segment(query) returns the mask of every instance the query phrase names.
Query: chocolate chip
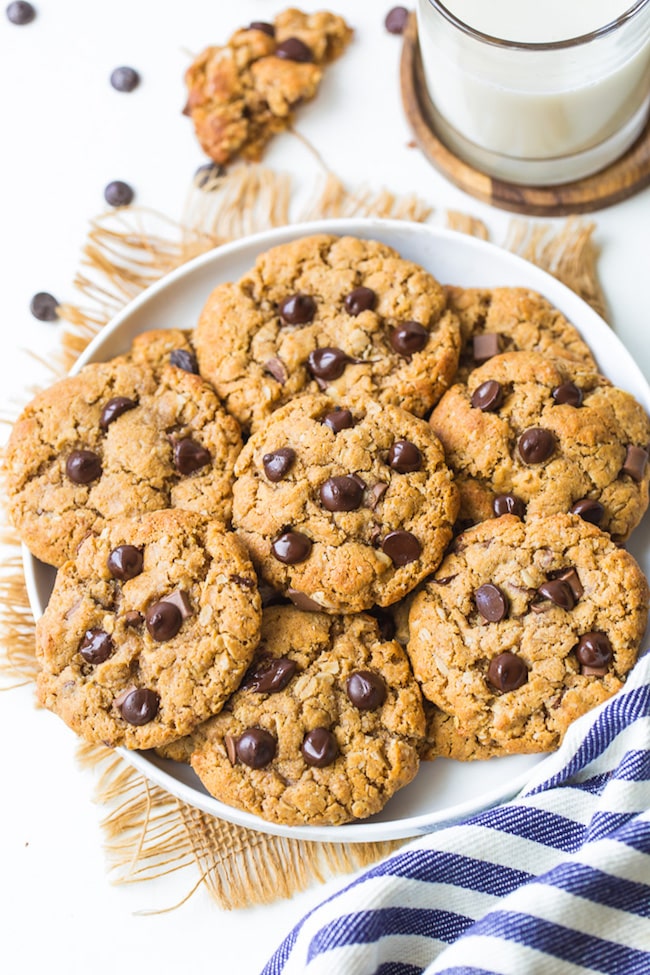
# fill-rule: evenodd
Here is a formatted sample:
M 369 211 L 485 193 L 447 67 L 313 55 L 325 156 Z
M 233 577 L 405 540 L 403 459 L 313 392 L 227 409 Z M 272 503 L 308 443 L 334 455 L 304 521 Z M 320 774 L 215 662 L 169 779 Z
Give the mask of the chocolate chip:
M 612 659 L 613 653 L 611 642 L 605 633 L 598 631 L 592 631 L 581 636 L 575 648 L 576 657 L 580 664 L 586 667 L 600 669 L 608 666 Z
M 477 608 L 482 617 L 489 622 L 497 622 L 505 618 L 508 610 L 508 601 L 506 596 L 501 589 L 492 583 L 488 583 L 481 586 L 475 591 L 474 596 Z
M 300 38 L 291 37 L 276 46 L 275 56 L 292 61 L 307 63 L 313 61 L 313 52 Z
M 235 584 L 243 588 L 250 589 L 254 589 L 258 586 L 255 580 L 247 577 L 244 577 L 238 574 L 235 574 L 230 577 L 230 581 Z
M 332 512 L 356 510 L 360 507 L 363 495 L 363 488 L 353 476 L 335 476 L 330 478 L 321 485 L 320 492 L 320 497 L 323 507 Z
M 183 620 L 192 615 L 192 609 L 190 599 L 188 594 L 185 590 L 177 589 L 166 596 L 164 602 L 171 604 L 176 607 L 179 611 Z
M 386 696 L 386 686 L 382 676 L 375 672 L 366 670 L 354 672 L 346 681 L 346 694 L 353 705 L 361 710 L 374 710 L 378 708 L 384 703 Z
M 87 630 L 79 648 L 79 652 L 85 661 L 93 665 L 99 664 L 107 660 L 113 653 L 115 648 L 111 636 L 103 630 L 98 628 Z
M 420 557 L 422 549 L 420 542 L 413 534 L 407 531 L 400 530 L 389 533 L 382 542 L 382 551 L 391 558 L 392 562 L 397 566 L 403 566 L 415 561 Z
M 100 459 L 98 455 L 92 451 L 88 450 L 73 450 L 66 461 L 66 474 L 74 483 L 81 484 L 88 484 L 98 479 L 102 473 L 102 467 Z
M 265 658 L 252 667 L 244 679 L 241 688 L 259 693 L 277 693 L 286 687 L 297 671 L 297 662 L 284 656 L 279 658 Z
M 570 509 L 570 513 L 577 515 L 584 520 L 590 523 L 598 525 L 601 521 L 605 513 L 605 509 L 602 503 L 596 500 L 587 498 L 583 498 L 573 504 Z
M 23 0 L 15 0 L 15 2 L 10 3 L 6 9 L 6 16 L 11 23 L 17 26 L 23 26 L 32 22 L 36 16 L 36 11 L 33 5 Z
M 236 740 L 232 735 L 224 735 L 224 743 L 228 759 L 233 766 L 237 763 Z
M 290 530 L 285 532 L 276 538 L 272 544 L 271 548 L 275 558 L 284 563 L 290 565 L 296 564 L 306 560 L 310 556 L 312 545 L 312 541 L 305 535 L 299 532 Z
M 158 713 L 160 702 L 158 694 L 150 689 L 140 688 L 129 693 L 120 705 L 121 714 L 125 721 L 134 726 L 141 726 L 150 722 Z
M 396 626 L 395 621 L 390 613 L 378 607 L 376 607 L 369 611 L 371 616 L 377 621 L 381 639 L 386 642 L 392 641 L 395 637 L 396 631 Z
M 130 93 L 137 87 L 140 81 L 140 74 L 134 69 L 127 66 L 121 66 L 114 69 L 110 76 L 110 83 L 113 88 L 120 92 Z
M 583 394 L 582 389 L 572 382 L 566 382 L 552 390 L 552 396 L 556 405 L 566 404 L 577 408 L 581 406 L 583 401 Z
M 307 366 L 314 378 L 323 380 L 328 383 L 337 379 L 342 375 L 347 365 L 354 360 L 340 349 L 332 347 L 325 347 L 311 352 L 308 357 Z
M 261 31 L 271 37 L 275 37 L 275 28 L 273 24 L 266 22 L 255 21 L 250 23 L 248 29 Z
M 313 319 L 316 313 L 316 302 L 310 295 L 298 293 L 285 298 L 279 305 L 279 313 L 285 323 L 292 325 L 300 325 L 310 323 Z
M 139 611 L 132 610 L 125 613 L 123 617 L 123 622 L 126 627 L 138 627 L 144 622 L 144 618 Z
M 264 368 L 279 384 L 284 385 L 288 377 L 288 373 L 285 365 L 280 358 L 275 357 L 265 361 Z
M 389 466 L 397 472 L 402 474 L 419 471 L 422 466 L 422 456 L 420 451 L 415 444 L 407 440 L 399 440 L 394 442 L 389 451 L 388 460 Z
M 518 446 L 519 453 L 523 461 L 527 464 L 539 464 L 550 458 L 555 451 L 556 445 L 555 437 L 552 432 L 544 428 L 534 427 L 527 430 L 519 437 Z
M 526 507 L 523 501 L 513 494 L 502 494 L 495 497 L 492 505 L 495 516 L 498 517 L 505 514 L 511 514 L 523 519 L 526 512 Z
M 111 399 L 103 406 L 100 416 L 99 424 L 102 430 L 107 430 L 110 424 L 120 416 L 126 412 L 131 410 L 137 406 L 137 402 L 127 397 L 120 396 Z
M 57 320 L 59 316 L 59 304 L 56 298 L 52 294 L 45 292 L 39 292 L 33 296 L 30 302 L 30 312 L 38 321 L 49 322 Z
M 568 611 L 574 608 L 575 604 L 575 599 L 573 591 L 569 584 L 561 579 L 557 578 L 548 581 L 539 586 L 537 593 L 540 598 L 549 600 L 554 604 L 563 609 Z
M 505 652 L 498 655 L 491 660 L 488 669 L 487 679 L 496 689 L 505 692 L 515 690 L 528 681 L 528 670 L 523 660 L 515 654 L 509 652 Z
M 427 344 L 429 337 L 429 332 L 420 323 L 413 321 L 407 321 L 402 323 L 390 332 L 390 343 L 395 352 L 402 356 L 409 356 L 422 350 Z
M 331 765 L 337 758 L 339 751 L 338 744 L 332 732 L 325 728 L 319 727 L 307 733 L 303 741 L 301 752 L 306 763 L 315 767 L 325 767 Z
M 409 12 L 405 7 L 397 6 L 389 10 L 385 18 L 384 23 L 386 30 L 391 33 L 397 35 L 402 34 L 405 29 L 408 22 Z
M 177 469 L 182 475 L 188 475 L 209 464 L 211 460 L 211 456 L 208 450 L 198 443 L 190 438 L 185 438 L 175 443 L 173 448 L 174 462 Z
M 196 356 L 191 352 L 184 349 L 174 349 L 170 354 L 169 358 L 170 364 L 188 373 L 195 374 L 199 374 L 199 369 Z
M 249 728 L 236 740 L 235 747 L 237 758 L 244 764 L 254 769 L 259 769 L 268 765 L 273 759 L 276 753 L 277 741 L 269 732 L 259 728 Z
M 130 185 L 125 182 L 120 180 L 109 182 L 104 190 L 104 198 L 109 205 L 115 207 L 120 207 L 129 205 L 134 200 L 134 191 Z
M 324 417 L 322 422 L 326 425 L 336 434 L 345 429 L 354 427 L 354 419 L 350 410 L 337 407 L 334 411 L 329 413 Z
M 633 445 L 628 445 L 626 449 L 626 454 L 624 463 L 621 472 L 627 474 L 637 482 L 642 481 L 648 460 L 648 451 L 643 448 Z
M 497 381 L 489 380 L 480 385 L 473 393 L 471 399 L 471 407 L 479 409 L 484 412 L 490 412 L 495 411 L 502 405 L 504 397 L 502 387 Z
M 367 503 L 369 508 L 374 511 L 382 499 L 388 488 L 388 484 L 383 482 L 378 482 L 369 489 Z
M 284 447 L 272 452 L 268 453 L 263 456 L 263 465 L 267 478 L 273 482 L 278 482 L 284 478 L 291 468 L 295 460 L 296 454 L 294 449 L 289 447 Z
M 143 554 L 141 550 L 130 544 L 124 544 L 117 547 L 110 552 L 107 562 L 108 569 L 113 577 L 122 581 L 127 581 L 137 576 L 142 572 L 143 566 Z
M 500 353 L 501 347 L 500 335 L 496 333 L 483 333 L 473 336 L 473 358 L 476 364 L 482 364 Z
M 200 165 L 195 171 L 193 179 L 195 186 L 209 192 L 218 188 L 220 179 L 224 176 L 225 172 L 224 167 L 213 162 Z
M 286 594 L 293 604 L 300 610 L 308 612 L 318 612 L 323 611 L 323 606 L 314 600 L 306 594 L 291 588 L 286 590 Z
M 571 567 L 557 574 L 556 578 L 566 583 L 570 587 L 576 602 L 580 599 L 584 592 L 584 589 L 581 583 L 577 572 L 575 568 Z
M 345 297 L 344 303 L 346 311 L 351 315 L 355 317 L 364 311 L 374 309 L 377 297 L 375 292 L 372 289 L 362 286 L 356 288 Z
M 183 619 L 181 612 L 173 603 L 162 600 L 151 605 L 146 611 L 145 620 L 148 631 L 155 641 L 162 642 L 172 639 L 180 630 Z

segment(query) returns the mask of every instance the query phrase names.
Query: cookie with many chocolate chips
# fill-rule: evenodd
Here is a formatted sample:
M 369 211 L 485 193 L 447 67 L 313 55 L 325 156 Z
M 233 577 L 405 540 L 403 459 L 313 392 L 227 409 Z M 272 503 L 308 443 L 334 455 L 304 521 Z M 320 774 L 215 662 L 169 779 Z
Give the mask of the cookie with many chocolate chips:
M 336 407 L 325 395 L 302 396 L 276 413 L 248 442 L 237 460 L 233 500 L 233 524 L 247 547 L 262 579 L 291 598 L 299 608 L 332 612 L 354 612 L 394 603 L 437 567 L 449 542 L 458 505 L 457 493 L 440 444 L 428 424 L 403 410 L 369 400 L 350 409 Z
M 648 504 L 650 422 L 642 406 L 632 396 L 587 367 L 564 360 L 552 360 L 536 352 L 515 352 L 498 355 L 470 373 L 466 384 L 454 384 L 435 408 L 429 421 L 442 442 L 461 494 L 461 518 L 473 523 L 507 512 L 527 517 L 572 511 L 611 534 L 616 541 L 624 541 L 643 516 Z
M 446 286 L 448 305 L 459 318 L 462 345 L 456 382 L 466 382 L 470 371 L 497 354 L 514 351 L 536 351 L 550 358 L 562 358 L 578 362 L 596 372 L 598 368 L 590 350 L 578 331 L 557 308 L 539 293 L 523 288 L 506 287 L 490 289 Z
M 616 546 L 605 533 L 575 515 L 559 514 L 523 522 L 511 514 L 482 523 L 459 536 L 435 575 L 411 603 L 407 651 L 425 697 L 445 713 L 431 716 L 428 737 L 440 737 L 431 747 L 435 753 L 463 759 L 548 751 L 558 747 L 570 722 L 618 691 L 635 661 L 647 622 L 649 593 L 646 578 L 630 554 Z
M 163 510 L 132 520 L 110 521 L 99 535 L 91 535 L 80 544 L 78 555 L 59 570 L 50 600 L 36 631 L 36 653 L 42 669 L 38 678 L 38 700 L 88 741 L 137 748 L 157 747 L 187 734 L 200 722 L 219 711 L 246 671 L 259 640 L 261 606 L 254 570 L 240 542 L 220 524 L 183 510 Z
M 193 352 L 181 333 L 155 332 L 136 340 L 132 353 L 104 363 L 91 364 L 39 394 L 24 410 L 13 429 L 5 456 L 6 480 L 10 515 L 25 544 L 40 560 L 58 566 L 73 555 L 87 533 L 100 531 L 108 519 L 131 516 L 167 507 L 183 507 L 226 522 L 230 519 L 234 462 L 242 446 L 239 424 L 223 410 L 214 390 L 192 370 Z
M 421 267 L 400 257 L 396 251 L 381 242 L 320 234 L 275 247 L 259 257 L 254 268 L 237 283 L 222 284 L 213 291 L 200 316 L 195 338 L 201 372 L 213 384 L 229 410 L 245 426 L 255 430 L 275 410 L 300 393 L 326 391 L 336 402 L 348 407 L 369 395 L 383 404 L 400 406 L 422 417 L 446 390 L 458 364 L 459 332 L 456 317 L 446 310 L 444 292 L 436 280 Z
M 207 155 L 220 165 L 226 165 L 238 157 L 258 161 L 272 135 L 292 127 L 295 107 L 315 97 L 326 65 L 341 55 L 352 37 L 352 31 L 341 17 L 324 11 L 307 14 L 292 8 L 277 15 L 273 23 L 255 22 L 235 32 L 225 45 L 208 47 L 192 63 L 184 74 L 189 97 L 184 111 L 192 120 L 198 141 Z
M 396 642 L 382 640 L 376 622 L 368 616 L 339 617 L 316 613 L 305 614 L 292 607 L 270 607 L 264 611 L 260 647 L 243 683 L 219 715 L 197 728 L 190 762 L 207 789 L 219 800 L 277 823 L 335 825 L 376 814 L 397 790 L 412 780 L 419 768 L 417 745 L 425 730 L 421 696 L 404 652 Z

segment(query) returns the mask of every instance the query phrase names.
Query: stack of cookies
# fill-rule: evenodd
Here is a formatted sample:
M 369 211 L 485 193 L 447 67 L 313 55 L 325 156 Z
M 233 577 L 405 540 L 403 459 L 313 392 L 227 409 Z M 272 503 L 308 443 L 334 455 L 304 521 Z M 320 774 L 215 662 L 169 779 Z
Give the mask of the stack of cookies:
M 647 620 L 649 592 L 643 572 L 622 546 L 648 507 L 650 420 L 634 398 L 605 380 L 576 329 L 542 297 L 525 289 L 445 289 L 431 274 L 380 242 L 321 234 L 264 252 L 243 279 L 215 287 L 193 329 L 149 332 L 136 338 L 129 352 L 107 363 L 92 364 L 37 396 L 21 415 L 10 438 L 5 463 L 11 518 L 34 556 L 59 568 L 52 596 L 37 629 L 38 699 L 88 741 L 157 751 L 170 759 L 189 761 L 207 789 L 220 800 L 279 824 L 337 824 L 372 815 L 416 775 L 421 760 L 443 756 L 463 760 L 555 749 L 571 721 L 620 689 L 636 658 Z

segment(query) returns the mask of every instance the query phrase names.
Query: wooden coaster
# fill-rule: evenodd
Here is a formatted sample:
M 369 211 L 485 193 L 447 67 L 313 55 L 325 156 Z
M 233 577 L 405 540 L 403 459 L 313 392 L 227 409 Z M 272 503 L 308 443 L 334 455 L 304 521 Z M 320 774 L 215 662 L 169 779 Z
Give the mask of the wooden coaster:
M 428 160 L 447 178 L 461 189 L 482 201 L 500 208 L 530 215 L 557 216 L 594 211 L 624 200 L 650 184 L 650 119 L 634 144 L 621 158 L 596 174 L 573 182 L 548 187 L 524 186 L 489 176 L 457 157 L 438 137 L 431 118 L 429 98 L 420 55 L 416 17 L 412 14 L 404 34 L 400 71 L 401 92 L 404 109 L 417 141 Z

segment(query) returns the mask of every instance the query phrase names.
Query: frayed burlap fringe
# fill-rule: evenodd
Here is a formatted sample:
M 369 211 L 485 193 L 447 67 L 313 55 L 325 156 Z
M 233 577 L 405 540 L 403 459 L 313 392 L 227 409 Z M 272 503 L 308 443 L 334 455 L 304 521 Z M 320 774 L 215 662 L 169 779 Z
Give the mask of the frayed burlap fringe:
M 140 292 L 186 261 L 231 239 L 301 220 L 366 215 L 425 222 L 433 209 L 414 195 L 396 196 L 386 190 L 349 192 L 333 175 L 327 176 L 312 199 L 294 215 L 291 178 L 259 166 L 245 166 L 225 176 L 215 175 L 205 188 L 192 187 L 180 223 L 143 208 L 128 208 L 107 213 L 92 221 L 75 284 L 83 303 L 61 305 L 60 314 L 66 322 L 60 360 L 48 363 L 55 375 L 64 373 L 107 322 Z M 182 903 L 203 885 L 223 908 L 242 907 L 286 897 L 329 875 L 357 869 L 391 853 L 400 843 L 354 844 L 311 843 L 271 836 L 223 822 L 184 803 L 154 785 L 115 753 L 101 746 L 80 745 L 80 762 L 97 770 L 96 799 L 110 810 L 103 822 L 109 863 L 115 883 L 136 883 L 190 868 L 196 877 Z M 571 218 L 560 229 L 514 220 L 504 245 L 544 268 L 575 290 L 602 314 L 605 308 L 596 273 L 597 254 L 592 238 L 595 225 Z M 33 680 L 38 669 L 34 656 L 34 628 L 23 577 L 19 541 L 9 532 L 3 539 L 10 554 L 0 567 L 0 645 L 4 650 L 0 673 L 9 686 Z M 445 221 L 450 228 L 487 240 L 487 227 L 467 214 L 449 211 Z

